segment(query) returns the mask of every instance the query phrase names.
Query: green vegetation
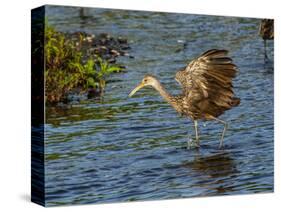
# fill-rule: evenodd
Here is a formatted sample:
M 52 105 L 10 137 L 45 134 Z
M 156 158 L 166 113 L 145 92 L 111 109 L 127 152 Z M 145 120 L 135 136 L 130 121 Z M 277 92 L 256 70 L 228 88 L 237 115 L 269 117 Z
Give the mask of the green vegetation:
M 102 94 L 106 84 L 106 77 L 114 72 L 118 72 L 122 70 L 119 66 L 110 64 L 99 56 L 96 55 L 86 58 L 81 49 L 82 43 L 84 38 L 82 34 L 80 36 L 78 41 L 74 41 L 66 38 L 64 34 L 56 31 L 53 27 L 47 25 L 45 29 L 45 58 L 46 68 L 45 72 L 46 96 L 46 101 L 49 103 L 55 103 L 63 100 L 72 89 L 77 89 L 81 92 L 85 92 L 90 88 L 96 90 L 96 93 Z

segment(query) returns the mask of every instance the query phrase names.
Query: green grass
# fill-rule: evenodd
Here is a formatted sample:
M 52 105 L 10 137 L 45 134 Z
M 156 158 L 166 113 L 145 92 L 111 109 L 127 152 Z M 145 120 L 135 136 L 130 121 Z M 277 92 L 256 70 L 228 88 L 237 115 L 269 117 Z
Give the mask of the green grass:
M 72 90 L 78 88 L 81 92 L 86 91 L 90 88 L 95 89 L 101 96 L 106 85 L 106 77 L 115 72 L 118 72 L 122 70 L 118 65 L 109 64 L 107 61 L 96 55 L 89 57 L 85 60 L 81 48 L 83 40 L 83 36 L 81 34 L 78 41 L 74 42 L 73 40 L 69 39 L 62 33 L 57 31 L 52 27 L 47 24 L 45 30 L 45 61 L 46 65 L 45 76 L 45 86 L 46 84 L 45 97 L 47 103 L 56 103 L 61 101 L 66 98 L 67 94 Z

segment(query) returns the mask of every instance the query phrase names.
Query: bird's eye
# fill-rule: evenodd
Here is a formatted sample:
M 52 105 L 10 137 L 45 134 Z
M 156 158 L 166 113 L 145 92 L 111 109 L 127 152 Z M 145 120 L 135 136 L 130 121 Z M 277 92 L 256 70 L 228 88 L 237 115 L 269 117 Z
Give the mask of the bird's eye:
M 147 79 L 144 79 L 145 84 L 147 81 Z

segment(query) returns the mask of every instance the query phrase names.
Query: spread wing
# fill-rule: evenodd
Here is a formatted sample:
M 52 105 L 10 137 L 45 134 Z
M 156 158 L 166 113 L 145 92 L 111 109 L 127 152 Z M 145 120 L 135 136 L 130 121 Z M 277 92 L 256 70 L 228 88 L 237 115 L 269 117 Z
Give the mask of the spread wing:
M 222 108 L 226 109 L 230 108 L 233 101 L 234 95 L 232 88 L 232 80 L 235 76 L 237 71 L 237 67 L 232 63 L 232 59 L 227 56 L 228 51 L 224 50 L 211 49 L 207 51 L 197 58 L 190 62 L 188 66 L 181 70 L 177 72 L 175 79 L 182 85 L 183 91 L 183 95 L 185 96 L 186 100 L 190 102 L 190 104 L 194 104 L 203 100 L 206 101 L 215 106 L 222 109 Z M 205 104 L 207 108 L 208 105 Z

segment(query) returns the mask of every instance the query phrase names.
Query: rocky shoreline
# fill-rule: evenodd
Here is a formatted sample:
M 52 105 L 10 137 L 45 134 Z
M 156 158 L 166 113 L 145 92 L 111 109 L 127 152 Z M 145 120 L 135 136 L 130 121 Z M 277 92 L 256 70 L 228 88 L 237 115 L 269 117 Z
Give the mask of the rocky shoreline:
M 48 26 L 45 35 L 46 78 L 46 97 L 47 103 L 54 104 L 61 102 L 67 103 L 72 102 L 73 98 L 83 100 L 86 95 L 88 99 L 103 96 L 108 77 L 112 74 L 123 71 L 127 68 L 124 65 L 117 62 L 117 57 L 124 57 L 135 58 L 129 54 L 130 48 L 128 40 L 123 37 L 113 37 L 107 33 L 93 34 L 88 34 L 84 32 L 64 33 L 56 31 L 54 27 Z
M 118 37 L 116 38 L 112 36 L 107 33 L 101 33 L 96 35 L 94 34 L 89 34 L 82 32 L 76 32 L 74 33 L 68 34 L 67 37 L 76 43 L 76 47 L 82 51 L 85 55 L 84 57 L 98 56 L 106 60 L 110 63 L 114 63 L 115 65 L 117 57 L 122 56 L 126 56 L 131 58 L 135 58 L 133 56 L 128 53 L 131 48 L 128 43 L 127 39 L 123 37 Z

